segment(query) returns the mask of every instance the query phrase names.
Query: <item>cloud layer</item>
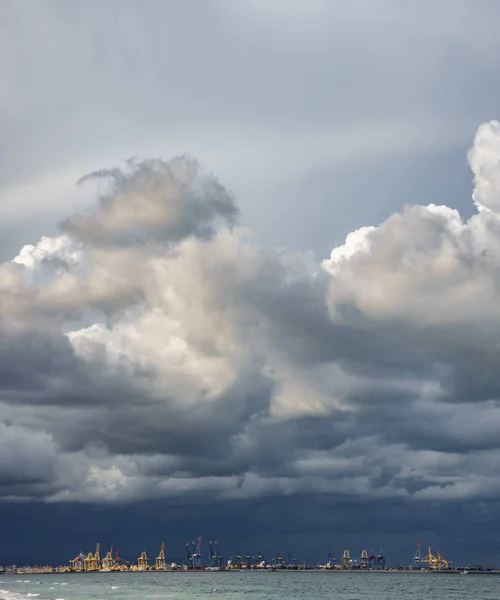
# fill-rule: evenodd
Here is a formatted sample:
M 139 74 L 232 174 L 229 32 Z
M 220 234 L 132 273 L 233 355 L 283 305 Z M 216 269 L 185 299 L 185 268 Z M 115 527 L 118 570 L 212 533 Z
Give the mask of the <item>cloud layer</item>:
M 16 501 L 111 503 L 174 498 L 235 500 L 306 495 L 373 500 L 398 499 L 417 503 L 431 500 L 492 499 L 500 498 L 500 377 L 498 369 L 500 349 L 500 123 L 494 121 L 480 126 L 468 157 L 475 177 L 474 202 L 478 210 L 468 221 L 446 205 L 410 206 L 376 227 L 364 227 L 352 233 L 319 265 L 293 252 L 258 246 L 247 229 L 234 225 L 239 213 L 230 194 L 188 157 L 130 163 L 125 170 L 99 172 L 96 210 L 71 217 L 62 224 L 62 234 L 23 248 L 11 262 L 0 265 L 0 498 Z

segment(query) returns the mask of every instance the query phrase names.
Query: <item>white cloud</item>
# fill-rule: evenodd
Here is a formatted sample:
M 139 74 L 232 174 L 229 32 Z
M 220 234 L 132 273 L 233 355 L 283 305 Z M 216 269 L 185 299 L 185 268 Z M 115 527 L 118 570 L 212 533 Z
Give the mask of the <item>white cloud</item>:
M 330 258 L 322 262 L 322 267 L 334 275 L 340 270 L 339 264 L 344 260 L 349 260 L 356 254 L 360 252 L 369 253 L 370 247 L 370 234 L 376 230 L 376 227 L 373 226 L 363 227 L 355 231 L 348 234 L 344 244 L 336 247 L 332 250 Z
M 0 397 L 3 420 L 13 423 L 19 435 L 6 445 L 6 465 L 12 456 L 39 454 L 42 482 L 32 486 L 13 481 L 5 484 L 4 497 L 36 497 L 51 501 L 113 502 L 201 495 L 229 499 L 312 493 L 380 498 L 459 498 L 496 497 L 497 489 L 489 480 L 500 472 L 496 431 L 500 421 L 498 363 L 500 343 L 500 219 L 494 204 L 500 180 L 493 168 L 499 129 L 493 124 L 488 130 L 488 145 L 479 133 L 469 159 L 479 179 L 474 199 L 486 208 L 465 221 L 457 211 L 444 205 L 410 206 L 378 225 L 353 232 L 316 271 L 298 254 L 259 247 L 246 230 L 223 222 L 237 211 L 225 191 L 210 178 L 188 178 L 191 184 L 176 186 L 176 173 L 162 164 L 139 163 L 129 171 L 113 171 L 115 184 L 107 189 L 91 219 L 98 232 L 80 217 L 70 218 L 63 236 L 43 239 L 0 267 L 1 355 L 7 357 L 0 367 Z M 22 275 L 44 264 L 54 267 L 46 280 L 27 281 Z M 484 472 L 485 457 L 491 460 L 491 473 Z M 127 233 L 140 228 L 140 241 Z M 38 436 L 28 441 L 34 427 Z
M 42 263 L 48 263 L 68 269 L 78 269 L 82 262 L 82 248 L 80 243 L 67 235 L 64 234 L 57 237 L 51 237 L 43 236 L 36 245 L 27 245 L 22 248 L 18 256 L 11 260 L 12 262 L 23 265 L 30 268 L 34 268 Z
M 484 123 L 479 127 L 475 137 L 474 144 L 469 153 L 469 162 L 474 175 L 475 190 L 473 196 L 474 202 L 479 210 L 485 209 L 500 213 L 500 171 L 498 167 L 500 159 L 500 123 L 497 121 L 491 121 L 488 123 Z

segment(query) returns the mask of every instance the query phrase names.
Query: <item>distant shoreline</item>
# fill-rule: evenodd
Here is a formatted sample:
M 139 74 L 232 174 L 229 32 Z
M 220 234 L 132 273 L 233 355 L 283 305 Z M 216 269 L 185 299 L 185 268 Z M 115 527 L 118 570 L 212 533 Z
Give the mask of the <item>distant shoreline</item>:
M 3 576 L 54 575 L 73 575 L 71 576 L 102 575 L 104 578 L 110 574 L 122 575 L 127 573 L 136 575 L 141 574 L 145 575 L 153 573 L 178 574 L 197 574 L 232 573 L 236 574 L 247 573 L 314 573 L 347 574 L 365 575 L 369 574 L 378 575 L 396 574 L 401 575 L 461 575 L 464 569 L 430 571 L 432 570 L 404 570 L 396 569 L 374 570 L 340 569 L 332 569 L 310 568 L 308 569 L 232 569 L 212 570 L 206 569 L 195 570 L 173 569 L 142 571 L 124 571 L 100 572 L 96 571 L 88 572 L 55 571 L 51 572 L 43 571 L 26 571 L 0 572 L 0 583 Z M 494 570 L 485 570 L 481 571 L 475 570 L 467 571 L 466 575 L 500 575 L 500 569 Z

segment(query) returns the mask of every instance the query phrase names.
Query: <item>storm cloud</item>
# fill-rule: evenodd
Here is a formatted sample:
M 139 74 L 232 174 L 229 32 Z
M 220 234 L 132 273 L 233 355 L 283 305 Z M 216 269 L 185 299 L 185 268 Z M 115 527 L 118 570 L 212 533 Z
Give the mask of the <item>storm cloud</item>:
M 233 223 L 238 211 L 232 198 L 214 177 L 205 177 L 191 158 L 137 162 L 124 169 L 99 174 L 113 179 L 100 189 L 90 216 L 75 215 L 62 224 L 62 234 L 22 248 L 16 258 L 0 267 L 1 344 L 1 497 L 12 502 L 29 500 L 50 503 L 125 503 L 162 500 L 237 502 L 276 498 L 299 497 L 404 502 L 416 507 L 428 501 L 496 501 L 500 496 L 500 392 L 498 361 L 500 321 L 500 200 L 500 124 L 491 121 L 480 126 L 468 157 L 475 176 L 474 202 L 478 212 L 465 221 L 456 210 L 441 205 L 409 206 L 380 224 L 354 231 L 319 265 L 299 253 L 263 247 L 254 241 L 250 231 Z
M 498 115 L 499 4 L 486 0 L 477 6 L 462 0 L 404 2 L 322 0 L 135 2 L 2 1 L 0 5 L 0 378 L 0 527 L 9 546 L 0 555 L 0 562 L 66 560 L 96 544 L 119 546 L 132 561 L 143 547 L 152 553 L 164 538 L 169 558 L 178 558 L 188 538 L 219 539 L 225 556 L 235 550 L 290 551 L 307 559 L 325 560 L 327 546 L 335 553 L 383 547 L 390 563 L 410 561 L 416 539 L 440 548 L 448 559 L 500 562 L 500 546 L 490 532 L 500 513 L 499 397 L 500 265 L 500 125 L 491 119 Z

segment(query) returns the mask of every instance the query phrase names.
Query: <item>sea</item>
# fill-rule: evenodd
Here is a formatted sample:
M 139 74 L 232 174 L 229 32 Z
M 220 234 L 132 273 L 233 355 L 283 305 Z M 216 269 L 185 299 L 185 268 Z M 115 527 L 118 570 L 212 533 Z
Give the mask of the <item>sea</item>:
M 168 599 L 189 600 L 193 599 L 230 600 L 359 600 L 500 600 L 500 575 L 412 573 L 291 572 L 278 572 L 164 572 L 37 575 L 32 577 L 10 575 L 0 576 L 0 599 L 5 600 L 28 600 L 34 598 L 41 600 L 158 600 Z

